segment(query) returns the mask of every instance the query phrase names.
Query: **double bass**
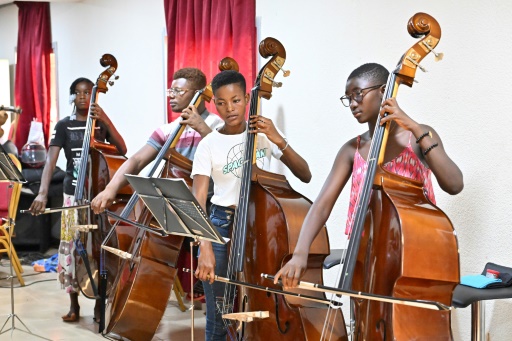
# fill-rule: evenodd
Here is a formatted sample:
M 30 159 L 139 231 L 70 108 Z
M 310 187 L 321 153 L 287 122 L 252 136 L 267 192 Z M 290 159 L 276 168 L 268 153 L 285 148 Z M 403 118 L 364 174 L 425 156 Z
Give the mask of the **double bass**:
M 405 299 L 435 301 L 450 306 L 453 290 L 459 281 L 459 259 L 457 238 L 452 224 L 446 214 L 428 200 L 424 192 L 422 183 L 388 172 L 382 167 L 389 128 L 388 124 L 381 125 L 379 116 L 373 136 L 368 157 L 368 167 L 357 203 L 355 220 L 344 263 L 339 287 L 344 290 L 352 290 Z M 450 311 L 442 310 L 438 311 L 409 306 L 359 299 L 351 299 L 355 320 L 354 340 L 452 340 Z M 396 68 L 390 75 L 383 100 L 396 96 L 399 85 L 412 86 L 419 62 L 437 46 L 441 35 L 440 26 L 434 18 L 424 13 L 417 13 L 408 22 L 407 29 L 411 36 L 422 39 L 412 46 L 401 58 Z
M 117 338 L 121 337 L 127 339 L 140 341 L 151 340 L 165 311 L 177 272 L 177 264 L 184 237 L 175 235 L 164 236 L 157 231 L 161 228 L 147 208 L 143 208 L 137 216 L 137 223 L 144 226 L 148 226 L 155 229 L 155 234 L 145 229 L 136 229 L 132 243 L 126 251 L 130 256 L 122 260 L 120 269 L 114 281 L 115 292 L 108 297 L 106 312 L 106 327 L 103 333 L 110 337 Z M 185 180 L 188 186 L 192 187 L 192 180 L 190 176 L 192 169 L 192 161 L 176 151 L 175 147 L 186 126 L 179 124 L 175 131 L 169 136 L 155 160 L 155 164 L 148 174 L 149 177 L 154 176 L 161 161 L 166 160 L 162 170 L 158 177 L 163 178 L 181 178 Z M 210 101 L 213 95 L 210 84 L 203 89 L 197 90 L 190 104 L 197 107 L 203 101 Z M 238 70 L 238 65 L 234 59 L 227 57 L 221 60 L 219 64 L 219 70 Z M 125 208 L 126 211 L 133 210 L 138 198 L 135 194 Z M 120 217 L 125 218 L 125 211 Z
M 257 135 L 247 132 L 244 160 L 248 160 L 243 167 L 239 203 L 235 214 L 228 267 L 228 279 L 235 281 L 240 281 L 277 290 L 278 286 L 268 284 L 260 274 L 265 273 L 276 273 L 291 257 L 297 241 L 302 223 L 311 205 L 311 201 L 293 189 L 283 175 L 268 172 L 257 167 L 256 160 Z M 332 340 L 347 340 L 344 318 L 339 308 L 327 317 L 327 310 L 325 304 L 292 296 L 288 296 L 257 290 L 236 288 L 233 284 L 227 284 L 225 293 L 223 314 L 233 314 L 237 305 L 239 314 L 261 312 L 268 313 L 268 317 L 263 319 L 255 318 L 250 322 L 228 323 L 228 340 L 319 340 L 323 328 L 329 330 Z M 260 98 L 271 98 L 273 86 L 281 86 L 275 80 L 276 76 L 283 68 L 286 58 L 286 52 L 282 44 L 276 39 L 268 37 L 259 44 L 260 55 L 270 59 L 259 72 L 251 96 L 249 115 L 260 115 Z M 322 263 L 330 251 L 327 231 L 325 226 L 312 243 L 308 260 L 308 269 L 303 277 L 311 281 L 322 283 Z M 315 297 L 326 300 L 323 293 L 314 293 Z M 301 289 L 294 289 L 293 292 L 301 293 Z
M 84 205 L 104 189 L 117 170 L 127 158 L 120 154 L 115 146 L 95 139 L 96 121 L 92 116 L 89 109 L 82 147 L 82 151 L 75 190 L 75 204 L 79 206 Z M 107 218 L 106 214 L 96 215 L 91 214 L 91 209 L 78 209 L 78 229 L 80 233 L 77 250 L 80 255 L 75 262 L 78 283 L 83 294 L 89 298 L 98 298 L 100 258 L 101 246 L 103 240 L 111 228 L 112 222 Z M 118 64 L 116 58 L 110 54 L 104 54 L 100 60 L 100 64 L 106 68 L 99 76 L 92 90 L 90 103 L 97 103 L 99 93 L 106 93 L 109 85 L 114 85 L 109 79 L 113 76 L 118 78 L 115 74 Z M 125 186 L 119 192 L 116 198 L 115 203 L 111 210 L 118 213 L 122 208 L 132 193 L 130 186 Z M 118 273 L 119 260 L 115 257 L 110 257 L 104 261 L 112 273 Z M 117 236 L 111 240 L 111 247 L 119 247 Z M 112 282 L 106 284 L 107 295 L 112 285 Z

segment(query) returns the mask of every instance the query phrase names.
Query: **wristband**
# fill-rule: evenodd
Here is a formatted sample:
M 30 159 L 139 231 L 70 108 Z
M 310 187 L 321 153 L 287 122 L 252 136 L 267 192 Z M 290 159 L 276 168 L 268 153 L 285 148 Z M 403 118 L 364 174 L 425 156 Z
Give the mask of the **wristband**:
M 289 144 L 286 138 L 284 138 L 284 139 L 286 143 L 284 147 L 282 149 L 278 147 L 281 152 L 282 152 L 287 148 Z

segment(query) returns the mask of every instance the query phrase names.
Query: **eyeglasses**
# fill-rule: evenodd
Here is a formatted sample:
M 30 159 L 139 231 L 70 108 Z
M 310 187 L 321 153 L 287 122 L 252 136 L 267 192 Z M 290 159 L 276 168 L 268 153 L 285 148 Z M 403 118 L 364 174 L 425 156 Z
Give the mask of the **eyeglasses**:
M 167 97 L 176 96 L 183 96 L 186 92 L 191 91 L 198 91 L 196 90 L 189 89 L 173 88 L 169 88 L 171 89 L 167 89 L 166 92 Z
M 379 88 L 383 86 L 385 84 L 381 84 L 357 90 L 353 92 L 349 95 L 345 95 L 341 97 L 340 96 L 340 100 L 345 107 L 349 107 L 352 100 L 357 101 L 355 102 L 361 103 L 365 95 L 369 93 L 371 91 Z M 363 93 L 364 90 L 368 90 L 367 92 Z

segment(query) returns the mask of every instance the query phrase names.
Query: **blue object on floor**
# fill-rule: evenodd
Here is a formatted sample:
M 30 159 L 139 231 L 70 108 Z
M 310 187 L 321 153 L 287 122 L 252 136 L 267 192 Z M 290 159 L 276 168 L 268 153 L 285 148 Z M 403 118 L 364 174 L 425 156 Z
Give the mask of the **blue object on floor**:
M 58 258 L 58 254 L 55 254 L 50 257 L 45 259 L 43 259 L 32 262 L 32 266 L 36 264 L 44 266 L 45 271 L 48 272 L 57 272 Z

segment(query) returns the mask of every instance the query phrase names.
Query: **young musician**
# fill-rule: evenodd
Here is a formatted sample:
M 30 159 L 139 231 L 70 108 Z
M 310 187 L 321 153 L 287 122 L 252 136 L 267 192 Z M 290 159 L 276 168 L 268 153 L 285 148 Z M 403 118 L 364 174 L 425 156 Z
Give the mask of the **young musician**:
M 29 209 L 34 215 L 44 212 L 46 205 L 49 186 L 61 149 L 64 149 L 65 156 L 67 161 L 64 182 L 64 207 L 74 206 L 74 196 L 78 167 L 80 162 L 87 117 L 90 106 L 91 116 L 97 120 L 95 138 L 99 141 L 107 141 L 116 146 L 120 154 L 125 154 L 127 150 L 123 139 L 108 116 L 97 103 L 90 104 L 91 93 L 94 83 L 86 78 L 78 78 L 70 85 L 70 104 L 74 104 L 73 114 L 58 121 L 51 138 L 49 150 L 43 172 L 38 196 L 34 200 Z M 62 316 L 64 322 L 78 322 L 80 307 L 78 301 L 79 287 L 75 270 L 75 247 L 74 242 L 75 232 L 70 228 L 77 223 L 76 210 L 62 211 L 61 220 L 61 233 L 58 254 L 58 266 L 59 280 L 63 289 L 69 294 L 71 303 L 69 311 L 66 315 Z M 96 300 L 95 313 L 95 319 L 99 317 L 99 304 Z
M 229 228 L 233 221 L 235 210 L 238 203 L 241 171 L 241 157 L 243 158 L 245 146 L 246 130 L 253 134 L 258 133 L 257 146 L 257 163 L 260 168 L 268 170 L 272 156 L 280 160 L 303 182 L 310 182 L 311 176 L 308 164 L 291 146 L 270 119 L 259 116 L 251 116 L 248 128 L 245 118 L 246 108 L 250 97 L 246 92 L 246 83 L 243 75 L 235 71 L 223 71 L 214 77 L 212 84 L 216 109 L 224 121 L 224 125 L 213 131 L 200 142 L 195 156 L 192 174 L 193 178 L 193 193 L 201 205 L 205 209 L 209 180 L 213 178 L 214 186 L 210 218 L 219 233 L 224 237 L 229 237 Z M 222 300 L 224 293 L 224 284 L 213 280 L 215 275 L 226 276 L 228 259 L 226 245 L 213 244 L 203 240 L 200 245 L 200 252 L 196 276 L 202 280 L 206 299 L 206 340 L 226 340 L 226 332 L 220 311 L 216 307 L 217 298 Z
M 435 200 L 431 180 L 431 173 L 434 174 L 441 189 L 450 194 L 457 194 L 463 190 L 463 177 L 462 172 L 446 153 L 441 138 L 433 128 L 427 125 L 417 123 L 400 108 L 394 98 L 388 99 L 381 104 L 389 72 L 382 65 L 372 63 L 362 65 L 351 73 L 347 80 L 345 95 L 340 98 L 344 106 L 349 107 L 354 117 L 360 123 L 368 125 L 368 131 L 351 139 L 342 146 L 338 153 L 331 171 L 305 219 L 300 234 L 293 256 L 289 262 L 276 274 L 275 283 L 281 278 L 284 287 L 293 287 L 297 285 L 307 266 L 307 259 L 311 243 L 327 220 L 338 197 L 352 175 L 352 182 L 349 207 L 345 233 L 349 234 L 353 226 L 357 198 L 368 164 L 365 158 L 368 154 L 374 130 L 378 116 L 388 112 L 388 116 L 381 119 L 381 124 L 387 123 L 391 124 L 387 141 L 383 167 L 390 172 L 422 182 L 427 196 L 434 204 Z
M 172 111 L 181 114 L 182 122 L 175 121 L 164 125 L 154 131 L 145 145 L 123 163 L 105 189 L 92 200 L 91 206 L 96 214 L 100 213 L 111 206 L 119 190 L 128 184 L 124 174 L 137 174 L 152 161 L 156 158 L 158 153 L 169 137 L 180 125 L 187 125 L 176 146 L 176 151 L 193 161 L 198 142 L 217 126 L 222 123 L 221 119 L 217 116 L 208 112 L 203 101 L 196 107 L 190 104 L 195 93 L 207 86 L 206 77 L 203 72 L 195 68 L 184 68 L 174 72 L 172 86 L 167 91 Z
M 146 144 L 127 160 L 123 164 L 118 170 L 104 191 L 100 192 L 91 202 L 91 207 L 97 215 L 112 205 L 119 190 L 128 184 L 123 174 L 137 174 L 152 161 L 156 158 L 162 147 L 173 132 L 181 125 L 187 125 L 175 147 L 176 151 L 189 159 L 194 161 L 194 155 L 199 141 L 216 127 L 222 124 L 222 120 L 216 115 L 208 112 L 203 101 L 196 107 L 190 104 L 196 92 L 206 87 L 207 83 L 206 77 L 202 71 L 196 68 L 182 68 L 174 73 L 171 88 L 167 92 L 172 111 L 181 114 L 181 122 L 175 121 L 160 127 L 153 132 Z M 200 299 L 202 288 L 195 286 L 195 299 Z

